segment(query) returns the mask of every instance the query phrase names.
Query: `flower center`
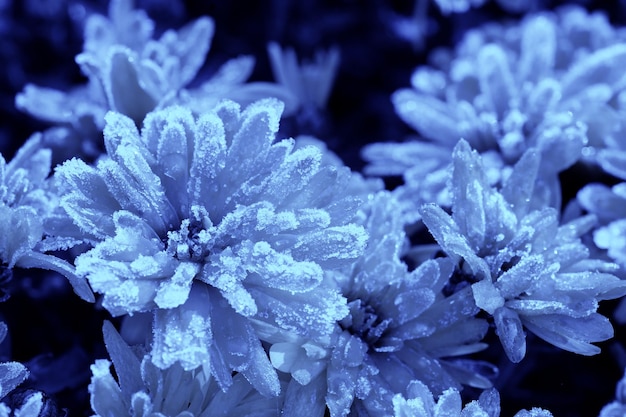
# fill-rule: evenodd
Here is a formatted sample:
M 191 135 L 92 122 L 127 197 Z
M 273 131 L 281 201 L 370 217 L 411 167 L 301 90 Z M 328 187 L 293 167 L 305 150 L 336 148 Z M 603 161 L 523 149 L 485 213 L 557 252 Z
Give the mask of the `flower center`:
M 391 319 L 384 319 L 377 313 L 375 308 L 359 299 L 348 302 L 350 314 L 345 318 L 339 322 L 342 329 L 359 338 L 371 348 L 375 348 L 386 330 L 391 323 Z
M 180 230 L 168 232 L 165 242 L 167 252 L 175 258 L 181 261 L 187 261 L 202 262 L 210 253 L 211 246 L 210 237 L 210 233 L 205 229 L 200 221 L 186 219 L 181 222 Z

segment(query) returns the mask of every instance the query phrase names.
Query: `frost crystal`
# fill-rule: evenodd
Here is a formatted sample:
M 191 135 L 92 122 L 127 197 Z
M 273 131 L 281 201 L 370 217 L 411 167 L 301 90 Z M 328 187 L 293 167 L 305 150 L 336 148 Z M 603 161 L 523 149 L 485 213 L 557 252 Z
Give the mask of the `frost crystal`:
M 523 154 L 500 191 L 490 186 L 480 157 L 463 139 L 455 148 L 453 156 L 452 190 L 453 196 L 452 216 L 434 204 L 422 207 L 423 220 L 441 247 L 457 264 L 457 273 L 468 278 L 476 305 L 493 317 L 500 340 L 510 360 L 517 363 L 523 359 L 526 349 L 524 327 L 555 346 L 584 355 L 598 354 L 599 349 L 589 343 L 607 340 L 613 336 L 612 326 L 605 317 L 597 313 L 598 301 L 620 297 L 626 293 L 626 283 L 608 273 L 616 270 L 616 265 L 589 258 L 589 251 L 578 238 L 593 226 L 594 218 L 586 216 L 561 226 L 553 208 L 532 208 L 530 196 L 539 165 L 538 154 L 532 149 Z
M 101 159 L 94 168 L 75 158 L 57 169 L 57 176 L 70 190 L 60 202 L 94 247 L 76 258 L 77 272 L 88 279 L 94 291 L 104 295 L 103 306 L 115 315 L 154 311 L 154 340 L 151 360 L 163 369 L 179 361 L 187 371 L 208 361 L 220 385 L 229 386 L 233 369 L 242 373 L 263 394 L 278 394 L 278 382 L 251 322 L 257 322 L 274 329 L 312 338 L 327 336 L 347 311 L 344 299 L 331 286 L 321 285 L 325 272 L 346 267 L 362 253 L 367 237 L 362 227 L 350 222 L 361 200 L 346 190 L 351 175 L 348 168 L 322 165 L 319 149 L 310 146 L 294 150 L 293 140 L 274 142 L 282 106 L 277 100 L 269 99 L 252 104 L 243 111 L 232 101 L 224 101 L 214 111 L 197 118 L 184 108 L 170 108 L 148 114 L 141 135 L 130 118 L 109 112 L 104 133 L 109 158 Z

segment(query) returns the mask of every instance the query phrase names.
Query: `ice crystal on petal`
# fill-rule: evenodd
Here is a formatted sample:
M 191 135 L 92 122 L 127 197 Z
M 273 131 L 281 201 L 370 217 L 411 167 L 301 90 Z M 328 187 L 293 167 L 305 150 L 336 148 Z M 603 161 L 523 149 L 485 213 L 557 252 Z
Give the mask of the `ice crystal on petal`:
M 425 205 L 421 211 L 424 222 L 442 248 L 457 264 L 457 272 L 470 286 L 476 305 L 494 318 L 497 333 L 508 356 L 514 362 L 522 361 L 526 351 L 524 327 L 559 348 L 590 356 L 600 351 L 590 343 L 612 338 L 612 327 L 606 318 L 596 313 L 598 301 L 622 297 L 626 292 L 626 283 L 607 272 L 614 271 L 616 265 L 589 258 L 589 251 L 579 238 L 595 224 L 590 215 L 560 226 L 555 209 L 534 207 L 530 196 L 533 191 L 523 184 L 522 178 L 535 178 L 540 166 L 537 155 L 532 149 L 525 152 L 500 190 L 489 184 L 480 156 L 462 139 L 453 152 L 453 170 L 451 184 L 453 197 L 452 216 L 436 205 Z
M 0 364 L 0 399 L 3 398 L 20 384 L 28 377 L 29 373 L 25 366 L 18 362 L 4 362 Z
M 277 100 L 267 99 L 241 110 L 235 102 L 223 102 L 212 112 L 197 118 L 184 108 L 169 108 L 148 114 L 140 133 L 131 119 L 113 112 L 106 116 L 105 143 L 108 155 L 92 167 L 78 160 L 68 161 L 56 170 L 57 180 L 68 186 L 61 204 L 94 248 L 76 257 L 77 272 L 88 279 L 95 291 L 104 295 L 103 304 L 113 315 L 154 312 L 154 339 L 151 356 L 155 364 L 163 369 L 177 363 L 187 371 L 207 362 L 222 388 L 230 386 L 232 370 L 242 373 L 262 394 L 277 395 L 279 382 L 262 348 L 257 330 L 264 328 L 315 339 L 327 337 L 347 311 L 345 300 L 333 286 L 323 284 L 325 272 L 348 267 L 363 252 L 368 234 L 351 220 L 362 197 L 348 189 L 351 174 L 347 168 L 322 164 L 320 151 L 312 146 L 295 149 L 292 139 L 274 143 L 282 106 Z
M 0 365 L 0 401 L 8 395 L 19 385 L 23 383 L 29 376 L 29 371 L 22 363 L 16 362 L 2 362 Z M 43 396 L 41 392 L 34 391 L 29 395 L 24 397 L 20 408 L 12 410 L 5 403 L 0 403 L 0 416 L 7 417 L 11 416 L 18 417 L 34 417 L 38 416 L 43 406 Z M 6 325 L 0 321 L 0 343 L 3 341 L 7 333 Z

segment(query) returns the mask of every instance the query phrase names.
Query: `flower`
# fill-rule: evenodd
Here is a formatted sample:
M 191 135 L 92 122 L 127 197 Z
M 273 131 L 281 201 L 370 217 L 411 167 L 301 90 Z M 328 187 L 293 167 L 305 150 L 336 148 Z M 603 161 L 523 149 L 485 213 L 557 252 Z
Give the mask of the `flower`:
M 433 395 L 425 385 L 418 381 L 412 381 L 407 389 L 408 394 L 406 398 L 399 394 L 395 395 L 393 399 L 394 417 L 416 417 L 420 416 L 437 417 L 500 417 L 500 400 L 497 390 L 491 389 L 483 392 L 478 399 L 470 402 L 463 407 L 461 397 L 458 390 L 451 388 L 445 391 L 435 402 Z M 525 410 L 516 413 L 514 417 L 552 417 L 551 412 L 538 408 L 534 408 L 529 411 Z
M 626 267 L 626 256 L 623 250 L 626 245 L 625 239 L 626 235 L 626 227 L 625 223 L 626 219 L 626 183 L 620 183 L 611 187 L 601 184 L 593 183 L 587 185 L 580 190 L 577 195 L 577 201 L 583 209 L 595 215 L 599 220 L 599 226 L 594 230 L 593 239 L 596 246 L 601 249 L 606 250 L 609 257 L 622 266 L 622 268 Z
M 50 171 L 51 151 L 42 147 L 41 135 L 35 134 L 28 139 L 8 164 L 0 154 L 0 237 L 0 261 L 10 269 L 15 267 L 47 269 L 58 272 L 66 276 L 77 294 L 86 301 L 94 301 L 93 293 L 84 279 L 77 276 L 72 265 L 60 258 L 44 253 L 47 248 L 42 241 L 45 231 L 45 222 L 55 209 L 58 199 L 48 181 Z
M 7 397 L 16 387 L 24 382 L 29 376 L 29 371 L 22 363 L 16 362 L 2 362 L 0 365 L 0 400 L 4 400 L 0 405 L 0 416 L 5 417 L 13 416 L 16 417 L 23 417 L 38 416 L 43 406 L 43 396 L 41 392 L 34 392 L 28 393 L 21 398 L 11 399 L 13 403 L 19 401 L 20 408 L 12 411 L 10 406 L 6 404 Z M 0 343 L 3 342 L 7 334 L 7 327 L 4 322 L 0 322 Z
M 296 54 L 292 49 L 283 50 L 276 42 L 268 43 L 268 53 L 275 79 L 292 94 L 295 102 L 294 106 L 305 112 L 311 113 L 325 108 L 339 66 L 340 54 L 338 48 L 331 48 L 326 51 L 318 51 L 313 62 L 304 62 L 298 66 Z
M 461 137 L 482 154 L 491 185 L 499 185 L 505 180 L 511 168 L 529 148 L 535 148 L 541 155 L 539 181 L 532 196 L 541 205 L 546 204 L 559 209 L 561 194 L 558 173 L 580 160 L 601 164 L 607 171 L 623 165 L 624 157 L 618 151 L 624 118 L 620 98 L 623 94 L 622 74 L 615 70 L 626 57 L 623 33 L 611 27 L 606 17 L 599 13 L 589 14 L 577 7 L 568 7 L 551 12 L 529 14 L 518 24 L 491 24 L 467 32 L 454 51 L 439 51 L 431 57 L 432 66 L 420 66 L 414 72 L 411 79 L 412 88 L 400 89 L 393 94 L 392 99 L 397 115 L 420 135 L 420 139 L 401 143 L 376 143 L 364 147 L 362 154 L 369 163 L 364 172 L 371 175 L 402 175 L 405 183 L 396 192 L 400 199 L 411 202 L 414 209 L 405 214 L 407 224 L 419 220 L 418 206 L 431 201 L 448 208 L 451 203 L 450 194 L 445 182 L 451 161 L 451 150 Z
M 89 388 L 91 406 L 96 416 L 160 417 L 191 416 L 195 417 L 255 415 L 261 417 L 279 416 L 282 403 L 281 399 L 261 396 L 240 374 L 234 377 L 232 386 L 227 391 L 222 391 L 206 366 L 185 371 L 178 363 L 165 370 L 160 369 L 153 364 L 148 354 L 138 358 L 122 339 L 110 322 L 105 322 L 103 329 L 106 345 L 113 362 L 119 383 L 111 375 L 111 362 L 105 359 L 99 359 L 91 366 L 92 376 Z
M 391 415 L 393 395 L 403 392 L 411 380 L 420 380 L 439 393 L 451 387 L 461 388 L 461 383 L 483 388 L 491 387 L 489 379 L 497 371 L 489 364 L 454 357 L 482 350 L 486 345 L 479 343 L 487 330 L 487 323 L 472 316 L 478 311 L 471 298 L 459 293 L 447 298 L 440 293 L 453 269 L 447 260 L 426 262 L 410 273 L 400 258 L 406 239 L 400 220 L 395 216 L 396 202 L 387 191 L 371 195 L 361 211 L 361 222 L 369 233 L 370 239 L 364 254 L 348 269 L 332 274 L 348 301 L 349 313 L 339 321 L 334 333 L 328 339 L 284 338 L 283 334 L 269 338 L 272 363 L 281 371 L 290 373 L 293 379 L 288 385 L 285 406 L 287 410 L 296 409 L 294 402 L 306 397 L 309 409 L 323 415 L 325 402 L 332 417 L 343 416 L 362 410 L 370 415 Z
M 162 370 L 178 362 L 188 371 L 208 361 L 217 380 L 224 388 L 230 385 L 232 370 L 242 373 L 262 394 L 276 395 L 279 389 L 278 380 L 251 324 L 252 319 L 278 330 L 313 338 L 327 336 L 347 311 L 345 300 L 335 288 L 323 285 L 324 272 L 347 266 L 362 253 L 367 237 L 364 229 L 351 221 L 360 203 L 358 196 L 345 191 L 350 179 L 349 168 L 320 165 L 321 152 L 313 146 L 294 150 L 294 140 L 274 141 L 283 104 L 271 98 L 254 103 L 242 111 L 234 101 L 224 101 L 211 112 L 197 118 L 180 106 L 150 113 L 140 134 L 131 119 L 117 113 L 108 113 L 104 133 L 108 156 L 92 167 L 75 158 L 56 169 L 58 178 L 69 190 L 60 203 L 94 247 L 75 259 L 77 270 L 103 298 L 103 306 L 115 315 L 154 311 L 152 361 Z
M 77 55 L 76 60 L 89 82 L 66 92 L 28 84 L 15 100 L 16 107 L 40 119 L 60 125 L 44 133 L 46 141 L 61 148 L 69 147 L 76 152 L 68 157 L 85 154 L 92 158 L 97 156 L 106 112 L 112 110 L 130 117 L 139 126 L 150 111 L 176 104 L 187 106 L 198 114 L 208 111 L 225 97 L 247 104 L 257 99 L 267 97 L 288 98 L 282 88 L 270 83 L 258 83 L 244 84 L 254 68 L 254 59 L 249 56 L 242 56 L 226 62 L 210 79 L 193 89 L 186 88 L 199 72 L 209 50 L 214 31 L 214 21 L 208 17 L 199 18 L 177 31 L 168 29 L 158 39 L 154 39 L 155 24 L 144 11 L 133 9 L 133 0 L 111 0 L 107 17 L 95 13 L 86 19 L 83 52 Z
M 421 211 L 424 222 L 440 246 L 457 264 L 457 272 L 469 283 L 477 306 L 493 317 L 498 335 L 507 355 L 513 363 L 523 360 L 526 349 L 524 327 L 555 346 L 584 355 L 598 354 L 600 349 L 589 343 L 610 339 L 613 335 L 612 327 L 607 318 L 597 313 L 598 301 L 617 298 L 626 294 L 626 282 L 608 273 L 616 271 L 617 265 L 589 257 L 589 250 L 580 240 L 580 236 L 592 227 L 595 219 L 590 215 L 560 226 L 555 209 L 548 207 L 533 207 L 531 196 L 540 165 L 538 152 L 531 149 L 523 155 L 500 190 L 490 186 L 481 157 L 462 139 L 454 149 L 451 187 L 453 195 L 452 216 L 434 204 L 425 205 Z

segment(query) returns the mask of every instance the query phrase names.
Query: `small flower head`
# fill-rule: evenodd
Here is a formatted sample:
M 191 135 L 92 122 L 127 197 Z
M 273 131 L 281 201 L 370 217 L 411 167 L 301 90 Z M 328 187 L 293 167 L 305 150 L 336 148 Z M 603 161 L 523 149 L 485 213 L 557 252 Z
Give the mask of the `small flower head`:
M 462 383 L 484 388 L 491 384 L 484 374 L 491 367 L 482 363 L 462 360 L 454 357 L 482 350 L 486 345 L 479 343 L 488 328 L 486 322 L 472 317 L 478 310 L 468 295 L 459 293 L 447 298 L 440 293 L 452 270 L 448 261 L 428 261 L 410 273 L 399 257 L 406 245 L 406 238 L 400 220 L 392 214 L 396 211 L 396 202 L 387 191 L 372 195 L 361 211 L 362 222 L 370 236 L 366 251 L 351 267 L 333 275 L 348 303 L 349 313 L 340 320 L 333 335 L 327 341 L 295 340 L 278 340 L 270 347 L 270 356 L 274 365 L 282 371 L 291 373 L 294 380 L 289 385 L 311 398 L 324 399 L 332 417 L 345 416 L 356 410 L 366 410 L 371 415 L 388 415 L 391 411 L 393 395 L 404 391 L 411 380 L 420 380 L 439 393 L 453 386 L 460 389 Z
M 42 147 L 41 135 L 37 134 L 31 137 L 19 150 L 11 162 L 7 163 L 0 154 L 0 262 L 10 269 L 15 267 L 47 269 L 58 272 L 66 276 L 80 297 L 93 302 L 93 295 L 85 280 L 77 277 L 72 266 L 63 260 L 44 253 L 47 249 L 43 242 L 47 221 L 57 206 L 58 199 L 48 181 L 50 171 L 51 151 Z
M 457 272 L 468 277 L 476 305 L 493 316 L 498 335 L 509 358 L 516 363 L 524 357 L 526 348 L 524 327 L 554 345 L 563 349 L 586 355 L 596 354 L 600 350 L 589 343 L 605 340 L 613 336 L 612 327 L 607 319 L 596 312 L 598 301 L 620 297 L 626 293 L 626 283 L 606 272 L 615 271 L 616 265 L 589 258 L 589 251 L 580 240 L 580 236 L 591 228 L 594 222 L 593 217 L 583 217 L 564 225 L 559 225 L 557 214 L 552 208 L 532 207 L 530 197 L 539 164 L 538 155 L 532 150 L 526 153 L 516 165 L 501 190 L 489 186 L 479 155 L 464 141 L 460 141 L 454 152 L 452 183 L 453 201 L 452 216 L 433 204 L 422 207 L 423 220 L 444 251 L 457 262 Z

